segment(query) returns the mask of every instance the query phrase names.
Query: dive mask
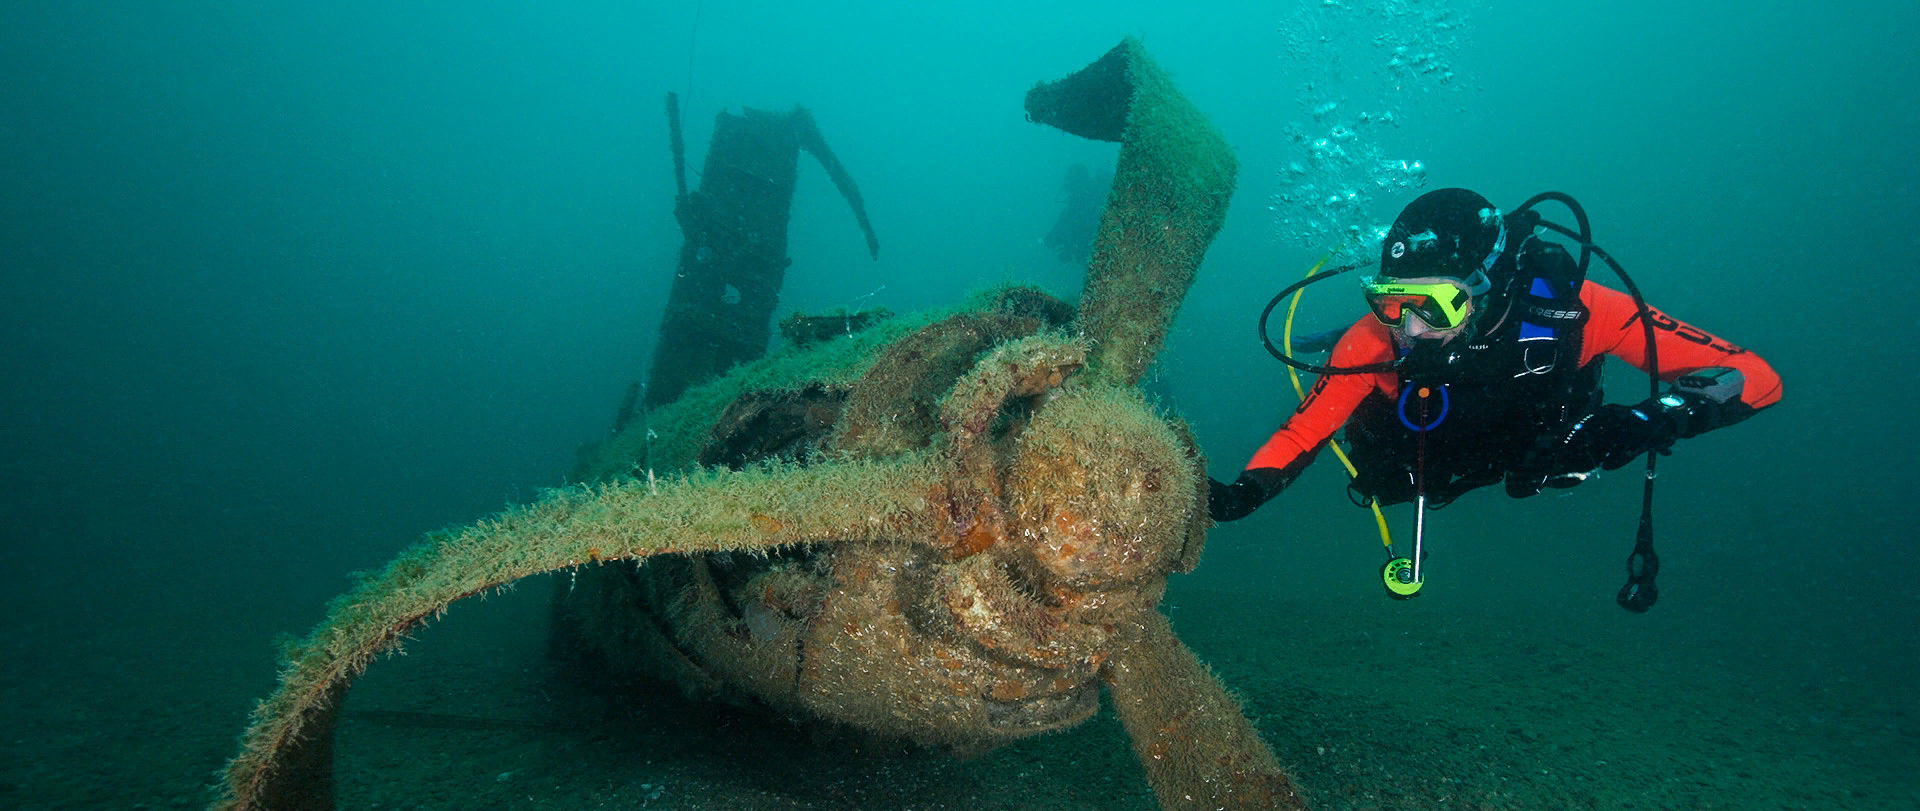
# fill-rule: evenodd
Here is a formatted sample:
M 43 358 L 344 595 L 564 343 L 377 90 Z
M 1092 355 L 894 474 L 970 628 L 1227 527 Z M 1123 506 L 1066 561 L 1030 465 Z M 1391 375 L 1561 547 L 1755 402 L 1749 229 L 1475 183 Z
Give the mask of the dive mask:
M 1436 330 L 1448 330 L 1459 326 L 1465 322 L 1472 295 L 1466 285 L 1455 281 L 1410 284 L 1392 278 L 1366 277 L 1362 279 L 1364 296 L 1377 319 L 1390 327 L 1404 326 L 1408 312 L 1412 312 L 1428 326 Z

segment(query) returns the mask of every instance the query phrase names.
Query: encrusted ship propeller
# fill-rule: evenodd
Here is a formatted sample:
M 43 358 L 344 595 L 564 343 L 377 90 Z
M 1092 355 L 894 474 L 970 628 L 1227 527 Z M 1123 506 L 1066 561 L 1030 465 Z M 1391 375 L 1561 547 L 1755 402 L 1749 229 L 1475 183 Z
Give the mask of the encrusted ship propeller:
M 279 690 L 259 707 L 215 809 L 331 810 L 332 736 L 346 687 L 375 657 L 457 600 L 544 572 L 576 569 L 579 587 L 555 596 L 556 633 L 606 667 L 668 679 L 693 694 L 856 727 L 883 736 L 971 751 L 1082 722 L 1095 713 L 1104 684 L 1163 808 L 1303 808 L 1293 785 L 1227 691 L 1177 638 L 1157 607 L 1169 575 L 1196 565 L 1206 532 L 1204 460 L 1182 424 L 1155 413 L 1134 386 L 1154 356 L 1227 207 L 1237 163 L 1219 135 L 1131 38 L 1082 71 L 1028 93 L 1028 116 L 1076 134 L 1123 143 L 1079 311 L 1034 289 L 1000 289 L 947 312 L 888 320 L 754 362 L 691 389 L 599 448 L 587 480 L 458 531 L 434 534 L 333 606 L 326 620 L 289 653 Z

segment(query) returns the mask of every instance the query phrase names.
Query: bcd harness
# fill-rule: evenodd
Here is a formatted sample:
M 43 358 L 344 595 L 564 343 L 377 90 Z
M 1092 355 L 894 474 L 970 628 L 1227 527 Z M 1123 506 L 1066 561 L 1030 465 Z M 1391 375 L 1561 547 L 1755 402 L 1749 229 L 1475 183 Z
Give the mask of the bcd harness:
M 1357 407 L 1344 432 L 1358 473 L 1348 487 L 1351 498 L 1364 507 L 1371 499 L 1385 506 L 1412 501 L 1423 488 L 1429 506 L 1441 507 L 1470 490 L 1502 481 L 1510 464 L 1524 455 L 1538 436 L 1560 430 L 1600 403 L 1600 363 L 1580 368 L 1583 327 L 1590 314 L 1578 297 L 1585 275 L 1562 246 L 1529 235 L 1511 260 L 1517 264 L 1508 312 L 1488 334 L 1470 337 L 1459 347 L 1419 347 L 1410 355 L 1402 350 L 1397 392 L 1391 396 L 1376 389 Z

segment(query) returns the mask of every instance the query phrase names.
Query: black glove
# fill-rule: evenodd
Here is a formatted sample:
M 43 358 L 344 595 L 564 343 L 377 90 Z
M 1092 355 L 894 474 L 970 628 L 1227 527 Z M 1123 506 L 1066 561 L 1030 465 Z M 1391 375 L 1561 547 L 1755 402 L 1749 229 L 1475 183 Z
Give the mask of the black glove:
M 1618 404 L 1603 404 L 1564 431 L 1539 437 L 1523 461 L 1506 476 L 1508 494 L 1516 498 L 1534 495 L 1547 488 L 1567 488 L 1581 483 L 1598 469 L 1614 470 L 1650 451 L 1666 452 L 1677 438 L 1693 435 L 1687 432 L 1686 394 L 1672 393 L 1631 407 Z
M 1244 471 L 1233 484 L 1224 484 L 1209 477 L 1208 509 L 1210 517 L 1217 522 L 1233 521 L 1247 516 L 1286 487 L 1294 477 L 1277 468 L 1258 468 Z
M 1631 407 L 1615 404 L 1604 404 L 1575 424 L 1563 443 L 1561 459 L 1576 468 L 1613 470 L 1623 466 L 1652 450 L 1666 451 L 1682 433 L 1664 398 L 1658 398 Z
M 1564 431 L 1538 438 L 1522 463 L 1509 472 L 1506 483 L 1512 497 L 1532 496 L 1544 488 L 1563 488 L 1577 485 L 1597 469 L 1613 470 L 1650 451 L 1668 452 L 1673 442 L 1744 420 L 1755 412 L 1741 400 L 1745 382 L 1740 372 L 1729 367 L 1707 367 L 1679 377 L 1667 393 L 1632 407 L 1614 404 L 1602 405 Z

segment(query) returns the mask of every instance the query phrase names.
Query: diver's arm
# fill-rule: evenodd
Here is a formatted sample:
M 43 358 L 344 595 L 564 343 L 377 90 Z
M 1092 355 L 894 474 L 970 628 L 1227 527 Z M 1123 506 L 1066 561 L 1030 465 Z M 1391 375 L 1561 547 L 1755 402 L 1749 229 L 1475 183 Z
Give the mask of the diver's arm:
M 1232 485 L 1210 480 L 1209 512 L 1214 521 L 1230 521 L 1245 517 L 1293 483 L 1372 389 L 1380 384 L 1380 374 L 1321 375 L 1292 416 L 1261 446 Z M 1360 366 L 1391 358 L 1391 345 L 1385 331 L 1370 315 L 1348 330 L 1333 350 L 1329 363 L 1334 366 Z
M 1740 371 L 1745 383 L 1738 395 L 1740 400 L 1756 412 L 1781 400 L 1781 379 L 1768 363 L 1758 355 L 1687 323 L 1676 320 L 1652 307 L 1655 339 L 1663 382 L 1672 382 L 1695 370 L 1722 366 Z M 1646 372 L 1645 331 L 1640 322 L 1638 308 L 1627 294 L 1588 281 L 1584 286 L 1581 297 L 1592 314 L 1583 334 L 1582 366 L 1603 353 L 1619 357 Z
M 1661 379 L 1673 384 L 1668 391 L 1635 405 L 1603 404 L 1559 434 L 1542 438 L 1508 478 L 1508 492 L 1516 497 L 1536 494 L 1542 487 L 1564 487 L 1579 483 L 1594 469 L 1616 469 L 1652 450 L 1667 450 L 1677 441 L 1742 421 L 1781 399 L 1781 380 L 1773 368 L 1757 355 L 1652 308 L 1652 319 Z M 1625 294 L 1587 281 L 1580 296 L 1591 314 L 1583 332 L 1582 367 L 1604 354 L 1618 357 L 1647 372 L 1646 333 L 1638 306 Z
M 1209 478 L 1208 504 L 1210 517 L 1217 522 L 1233 521 L 1244 517 L 1281 492 L 1312 462 L 1320 447 L 1325 446 L 1323 441 L 1320 446 L 1298 455 L 1281 467 L 1247 467 L 1231 485 Z
M 1674 421 L 1668 432 L 1673 439 L 1687 438 L 1743 420 L 1780 400 L 1782 388 L 1779 376 L 1762 357 L 1651 308 L 1661 381 L 1674 384 L 1667 396 L 1653 398 L 1641 404 L 1649 414 L 1659 413 Z M 1645 334 L 1637 307 L 1628 295 L 1590 282 L 1583 287 L 1582 298 L 1592 314 L 1584 333 L 1583 364 L 1602 353 L 1619 357 L 1644 371 L 1648 369 Z

